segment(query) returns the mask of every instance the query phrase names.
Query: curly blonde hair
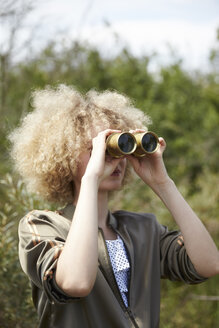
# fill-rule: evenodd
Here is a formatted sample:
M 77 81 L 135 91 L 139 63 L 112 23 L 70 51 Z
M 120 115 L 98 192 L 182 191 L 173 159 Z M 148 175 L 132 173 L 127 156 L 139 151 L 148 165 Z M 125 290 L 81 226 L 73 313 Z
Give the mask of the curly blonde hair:
M 33 91 L 32 100 L 33 111 L 24 117 L 19 127 L 10 134 L 9 138 L 12 143 L 11 156 L 14 161 L 16 169 L 23 178 L 27 186 L 29 191 L 38 193 L 45 198 L 52 201 L 65 202 L 72 202 L 74 198 L 74 179 L 79 163 L 79 156 L 81 152 L 87 149 L 87 145 L 91 139 L 91 127 L 95 127 L 99 131 L 107 128 L 120 129 L 125 132 L 129 129 L 142 128 L 146 129 L 150 121 L 149 117 L 140 110 L 135 108 L 129 98 L 115 91 L 109 91 L 99 92 L 92 90 L 83 96 L 73 87 L 64 85 L 60 85 L 55 88 L 49 86 L 42 90 Z

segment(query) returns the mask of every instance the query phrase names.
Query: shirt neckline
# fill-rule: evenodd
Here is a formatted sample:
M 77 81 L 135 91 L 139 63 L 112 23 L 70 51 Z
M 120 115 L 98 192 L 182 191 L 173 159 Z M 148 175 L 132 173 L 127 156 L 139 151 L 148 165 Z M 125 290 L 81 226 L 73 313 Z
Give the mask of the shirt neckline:
M 117 238 L 115 239 L 107 239 L 104 241 L 109 242 L 117 242 L 119 239 L 119 235 L 117 233 Z

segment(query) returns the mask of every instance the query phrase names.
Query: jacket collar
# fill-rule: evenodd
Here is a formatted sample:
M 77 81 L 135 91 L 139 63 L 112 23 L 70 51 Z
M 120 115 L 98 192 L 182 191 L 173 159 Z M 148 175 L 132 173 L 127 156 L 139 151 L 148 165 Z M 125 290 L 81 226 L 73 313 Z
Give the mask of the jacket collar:
M 74 214 L 75 208 L 76 207 L 72 204 L 68 204 L 64 207 L 65 208 L 55 211 L 59 214 L 70 220 L 72 220 Z
M 117 221 L 114 215 L 109 211 L 108 213 L 107 224 L 107 225 L 111 226 L 115 231 L 117 229 L 118 225 Z

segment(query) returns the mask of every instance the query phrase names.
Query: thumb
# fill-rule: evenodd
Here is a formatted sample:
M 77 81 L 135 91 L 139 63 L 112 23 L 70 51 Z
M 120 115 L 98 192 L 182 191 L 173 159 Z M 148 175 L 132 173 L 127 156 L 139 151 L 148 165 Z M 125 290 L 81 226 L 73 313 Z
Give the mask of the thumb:
M 135 168 L 139 166 L 139 158 L 138 158 L 133 155 L 130 155 L 126 156 L 126 157 L 134 168 Z

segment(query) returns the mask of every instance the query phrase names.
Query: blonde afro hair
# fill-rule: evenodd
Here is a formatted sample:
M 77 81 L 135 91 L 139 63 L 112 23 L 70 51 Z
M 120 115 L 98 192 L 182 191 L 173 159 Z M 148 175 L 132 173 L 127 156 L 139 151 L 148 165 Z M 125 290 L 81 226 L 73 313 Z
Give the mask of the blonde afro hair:
M 130 129 L 141 128 L 147 129 L 147 126 L 150 122 L 149 117 L 139 110 L 135 108 L 129 98 L 114 91 L 109 91 L 99 92 L 92 90 L 83 96 L 73 87 L 64 85 L 60 85 L 55 88 L 47 87 L 43 90 L 38 90 L 32 93 L 32 101 L 33 111 L 24 117 L 20 126 L 11 133 L 9 138 L 12 143 L 11 156 L 14 161 L 16 169 L 23 178 L 29 190 L 37 193 L 49 200 L 61 202 L 72 202 L 74 197 L 74 179 L 79 163 L 78 159 L 81 152 L 87 148 L 87 144 L 91 139 L 91 131 L 93 127 L 99 131 L 107 128 L 120 129 L 125 132 Z

